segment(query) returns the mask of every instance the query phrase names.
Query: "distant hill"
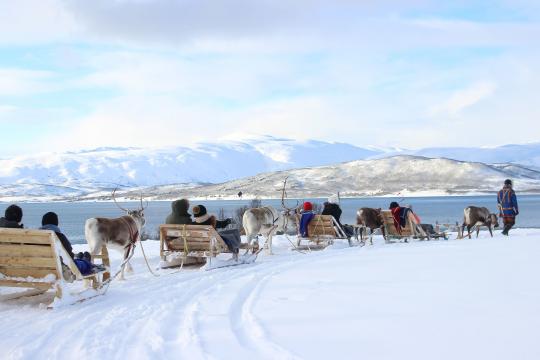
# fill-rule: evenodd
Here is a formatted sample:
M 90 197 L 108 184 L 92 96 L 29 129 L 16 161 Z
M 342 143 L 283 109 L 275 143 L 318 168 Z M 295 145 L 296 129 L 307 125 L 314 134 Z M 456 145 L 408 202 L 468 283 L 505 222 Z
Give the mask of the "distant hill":
M 102 148 L 73 152 L 42 154 L 0 160 L 0 199 L 7 201 L 90 198 L 109 194 L 115 186 L 127 190 L 143 188 L 159 197 L 166 197 L 180 189 L 194 196 L 213 196 L 236 193 L 241 190 L 254 196 L 274 196 L 276 191 L 272 187 L 290 173 L 299 197 L 303 192 L 323 196 L 338 190 L 350 196 L 383 195 L 398 192 L 456 194 L 491 191 L 506 177 L 515 178 L 521 190 L 537 192 L 536 182 L 540 168 L 540 143 L 520 145 L 507 145 L 495 148 L 432 148 L 412 151 L 404 149 L 362 148 L 348 144 L 317 141 L 299 141 L 269 137 L 257 137 L 244 140 L 199 144 L 192 147 L 173 147 L 156 149 L 138 148 Z
M 406 155 L 373 160 L 361 160 L 327 166 L 264 173 L 254 176 L 218 184 L 193 187 L 176 188 L 172 185 L 144 189 L 145 196 L 154 199 L 172 199 L 181 197 L 196 198 L 236 198 L 238 192 L 242 191 L 245 197 L 279 198 L 284 179 L 288 177 L 287 195 L 293 198 L 326 197 L 339 191 L 342 196 L 346 197 L 398 195 L 402 196 L 425 195 L 459 195 L 488 193 L 492 194 L 499 189 L 506 178 L 512 178 L 519 193 L 540 193 L 540 172 L 512 165 L 500 165 L 494 166 L 481 163 L 466 162 L 440 158 L 431 158 Z M 140 191 L 128 192 L 123 194 L 128 197 L 137 197 Z

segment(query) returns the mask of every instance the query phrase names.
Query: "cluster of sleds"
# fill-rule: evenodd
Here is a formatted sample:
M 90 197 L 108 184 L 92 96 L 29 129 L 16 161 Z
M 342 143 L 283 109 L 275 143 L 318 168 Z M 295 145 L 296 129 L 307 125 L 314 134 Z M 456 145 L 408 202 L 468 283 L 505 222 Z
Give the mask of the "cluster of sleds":
M 386 242 L 414 239 L 425 240 L 444 238 L 448 239 L 447 233 L 431 225 L 422 224 L 411 208 L 392 201 L 388 210 L 365 208 L 358 209 L 356 225 L 347 225 L 340 222 L 341 210 L 334 198 L 326 202 L 321 213 L 314 213 L 312 203 L 306 202 L 300 208 L 287 208 L 282 198 L 283 210 L 279 211 L 271 207 L 265 207 L 247 210 L 243 218 L 243 229 L 247 242 L 240 241 L 239 229 L 231 229 L 231 220 L 222 221 L 221 225 L 230 229 L 220 230 L 216 218 L 206 213 L 204 206 L 199 205 L 194 209 L 195 221 L 168 216 L 165 224 L 159 226 L 161 267 L 165 268 L 196 264 L 201 264 L 207 269 L 253 262 L 262 249 L 272 254 L 272 236 L 281 230 L 287 237 L 292 226 L 297 243 L 291 242 L 291 249 L 296 250 L 321 250 L 339 240 L 346 240 L 350 246 L 365 245 L 368 239 L 372 243 L 373 231 L 380 230 Z M 54 226 L 37 230 L 17 228 L 0 228 L 0 286 L 28 288 L 26 292 L 10 295 L 9 298 L 41 294 L 53 288 L 55 297 L 51 307 L 67 298 L 74 302 L 105 293 L 110 283 L 129 262 L 144 224 L 143 206 L 141 197 L 141 209 L 132 211 L 125 209 L 126 215 L 116 219 L 93 218 L 87 221 L 86 233 L 92 253 L 91 263 L 99 259 L 100 264 L 94 264 L 92 271 L 86 274 L 82 271 L 68 245 L 58 237 L 58 230 Z M 491 233 L 493 222 L 497 223 L 497 217 L 486 209 L 471 206 L 465 209 L 463 228 L 467 225 L 470 234 L 471 226 L 487 225 Z M 123 244 L 124 258 L 118 273 L 111 276 L 107 245 Z M 95 234 L 101 241 L 89 241 L 88 223 L 98 224 L 97 220 L 106 221 L 114 226 L 97 226 Z M 224 263 L 215 265 L 219 260 L 218 255 L 228 253 L 234 255 Z M 504 221 L 506 236 L 513 222 L 514 218 Z M 79 280 L 84 283 L 76 291 L 71 291 L 71 285 Z M 265 238 L 264 245 L 260 247 L 258 241 L 259 233 Z M 517 202 L 513 193 L 514 210 L 517 216 Z M 458 230 L 458 237 L 463 237 L 463 232 Z M 504 203 L 499 209 L 505 210 Z M 187 200 L 181 201 L 189 206 Z M 238 256 L 243 249 L 243 256 Z

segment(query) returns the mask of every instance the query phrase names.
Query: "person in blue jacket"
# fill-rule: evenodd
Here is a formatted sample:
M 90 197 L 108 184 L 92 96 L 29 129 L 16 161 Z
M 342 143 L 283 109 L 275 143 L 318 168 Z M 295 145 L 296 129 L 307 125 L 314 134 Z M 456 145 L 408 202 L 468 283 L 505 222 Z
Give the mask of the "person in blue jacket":
M 303 207 L 302 216 L 301 214 L 300 224 L 299 228 L 301 237 L 307 237 L 309 236 L 308 231 L 308 225 L 315 215 L 314 211 L 313 210 L 313 206 L 311 202 L 304 202 Z
M 53 212 L 48 212 L 42 216 L 42 226 L 39 228 L 42 230 L 50 230 L 55 232 L 61 243 L 64 248 L 69 255 L 75 263 L 82 275 L 88 275 L 93 273 L 95 269 L 102 270 L 104 266 L 93 264 L 91 260 L 91 255 L 87 252 L 80 252 L 75 255 L 72 248 L 71 244 L 63 232 L 59 229 L 59 219 L 57 214 Z M 65 266 L 63 264 L 63 269 Z M 70 277 L 66 275 L 68 278 Z
M 515 219 L 519 212 L 516 194 L 513 189 L 513 185 L 511 179 L 506 179 L 503 187 L 498 193 L 497 201 L 500 214 L 499 216 L 503 219 L 504 228 L 502 234 L 507 236 L 509 231 L 515 223 Z

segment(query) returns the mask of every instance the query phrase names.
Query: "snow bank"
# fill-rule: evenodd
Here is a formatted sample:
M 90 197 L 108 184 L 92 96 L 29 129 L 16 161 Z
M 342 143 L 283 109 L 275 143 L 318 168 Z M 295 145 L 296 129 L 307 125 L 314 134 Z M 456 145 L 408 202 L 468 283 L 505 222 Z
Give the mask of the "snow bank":
M 0 346 L 3 359 L 59 358 L 214 359 L 539 359 L 540 355 L 537 332 L 540 321 L 540 287 L 537 277 L 540 272 L 540 229 L 516 229 L 509 238 L 497 234 L 493 239 L 485 232 L 475 239 L 387 244 L 377 237 L 373 246 L 350 248 L 342 241 L 323 251 L 304 254 L 292 251 L 288 240 L 281 236 L 274 239 L 274 257 L 261 254 L 255 264 L 205 271 L 194 268 L 161 270 L 159 279 L 148 273 L 139 249 L 133 261 L 134 273 L 127 275 L 127 281 L 114 281 L 106 294 L 75 305 L 48 311 L 38 304 L 51 300 L 50 294 L 16 300 L 0 302 Z M 147 241 L 143 244 L 153 267 L 159 264 L 159 242 Z M 114 267 L 120 264 L 120 253 L 110 252 Z M 75 251 L 83 250 L 84 246 L 76 245 Z

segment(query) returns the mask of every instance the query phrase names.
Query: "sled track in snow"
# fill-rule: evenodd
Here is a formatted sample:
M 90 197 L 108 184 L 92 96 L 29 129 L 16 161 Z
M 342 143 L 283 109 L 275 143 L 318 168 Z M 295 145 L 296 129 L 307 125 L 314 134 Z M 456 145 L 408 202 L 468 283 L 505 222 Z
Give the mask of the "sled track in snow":
M 216 327 L 230 334 L 226 342 L 232 351 L 238 352 L 238 358 L 285 359 L 299 359 L 291 351 L 276 343 L 254 310 L 264 289 L 274 276 L 300 264 L 337 255 L 324 252 L 311 254 L 283 253 L 254 264 L 203 271 L 186 269 L 181 272 L 162 273 L 160 278 L 152 278 L 144 269 L 140 260 L 136 262 L 136 273 L 128 276 L 126 281 L 115 281 L 106 296 L 95 298 L 82 305 L 66 306 L 53 311 L 33 310 L 40 313 L 36 318 L 36 328 L 49 328 L 47 334 L 35 333 L 35 341 L 29 344 L 15 337 L 7 351 L 11 358 L 38 358 L 43 348 L 53 349 L 50 358 L 62 358 L 65 353 L 82 353 L 81 358 L 94 358 L 105 355 L 112 359 L 122 359 L 126 357 L 145 358 L 165 358 L 217 359 L 224 355 L 216 343 L 213 331 Z M 27 314 L 16 314 L 22 321 L 15 326 L 21 331 L 28 331 Z

